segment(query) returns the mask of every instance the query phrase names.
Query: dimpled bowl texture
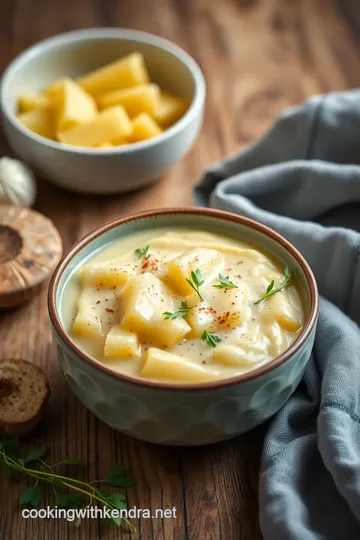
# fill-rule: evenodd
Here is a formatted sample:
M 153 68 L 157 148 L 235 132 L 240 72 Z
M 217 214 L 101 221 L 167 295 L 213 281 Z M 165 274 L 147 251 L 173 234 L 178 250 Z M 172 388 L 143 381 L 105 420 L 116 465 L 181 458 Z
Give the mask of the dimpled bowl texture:
M 228 439 L 250 430 L 263 422 L 279 410 L 296 388 L 302 377 L 312 350 L 318 313 L 318 295 L 314 277 L 306 262 L 291 245 L 271 230 L 250 220 L 224 212 L 202 209 L 168 209 L 147 212 L 131 216 L 105 225 L 75 245 L 55 271 L 49 288 L 49 309 L 58 358 L 70 387 L 82 403 L 99 418 L 113 428 L 133 437 L 155 443 L 174 445 L 203 445 Z M 184 385 L 136 379 L 116 373 L 80 351 L 67 335 L 62 322 L 62 294 L 69 279 L 87 259 L 110 242 L 132 233 L 157 226 L 169 228 L 179 226 L 195 228 L 237 237 L 254 243 L 276 256 L 293 269 L 295 278 L 302 292 L 305 314 L 305 323 L 297 341 L 279 358 L 253 372 L 228 380 L 191 385 Z
M 79 192 L 98 194 L 118 193 L 137 189 L 152 182 L 164 174 L 166 170 L 184 156 L 194 142 L 202 126 L 205 98 L 205 83 L 201 70 L 193 59 L 184 51 L 168 41 L 153 35 L 132 30 L 101 28 L 95 28 L 66 33 L 50 38 L 31 47 L 21 54 L 9 65 L 2 78 L 0 92 L 0 101 L 5 133 L 14 152 L 46 179 L 64 188 Z M 158 137 L 130 145 L 114 148 L 90 149 L 65 145 L 43 138 L 25 128 L 16 118 L 17 98 L 20 93 L 39 91 L 52 81 L 66 76 L 75 77 L 102 66 L 134 51 L 143 53 L 152 80 L 165 89 L 191 102 L 189 109 L 181 119 Z

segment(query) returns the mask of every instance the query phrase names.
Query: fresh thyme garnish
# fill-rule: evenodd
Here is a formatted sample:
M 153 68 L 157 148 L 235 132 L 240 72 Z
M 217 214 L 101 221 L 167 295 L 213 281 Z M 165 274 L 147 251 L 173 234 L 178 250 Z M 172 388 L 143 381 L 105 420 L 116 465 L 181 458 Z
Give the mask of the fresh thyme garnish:
M 205 342 L 211 347 L 216 347 L 218 343 L 219 343 L 223 340 L 220 337 L 215 334 L 208 331 L 209 330 L 204 330 L 204 331 L 201 337 L 201 340 Z
M 165 319 L 170 320 L 175 319 L 178 317 L 186 318 L 186 317 L 189 313 L 195 306 L 188 306 L 187 302 L 181 301 L 180 307 L 179 307 L 178 311 L 172 312 L 164 312 L 163 314 Z
M 138 258 L 140 258 L 144 256 L 146 256 L 150 246 L 148 244 L 145 248 L 141 248 L 135 249 L 135 254 L 136 254 Z
M 215 288 L 224 289 L 228 289 L 237 288 L 239 287 L 223 275 L 221 274 L 218 275 L 220 282 L 221 283 L 212 286 Z
M 58 467 L 65 465 L 85 465 L 84 460 L 77 458 L 66 458 L 52 465 L 47 464 L 43 459 L 47 451 L 46 446 L 30 449 L 24 456 L 20 457 L 18 439 L 1 438 L 0 443 L 0 462 L 7 467 L 17 479 L 21 474 L 27 476 L 33 480 L 33 484 L 23 490 L 20 495 L 19 501 L 21 505 L 30 505 L 34 507 L 39 507 L 43 498 L 41 483 L 50 484 L 54 493 L 54 505 L 61 508 L 84 510 L 95 501 L 100 503 L 110 510 L 120 511 L 127 508 L 125 495 L 118 493 L 110 493 L 101 490 L 93 484 L 103 483 L 122 488 L 128 488 L 135 484 L 134 480 L 126 475 L 121 466 L 115 466 L 111 468 L 105 479 L 91 482 L 84 482 L 65 475 L 56 471 Z M 119 516 L 110 517 L 111 521 L 118 525 L 124 522 L 131 531 L 136 531 L 128 519 L 122 516 L 119 511 Z M 78 528 L 81 524 L 81 516 L 74 522 Z
M 284 279 L 282 283 L 279 287 L 275 288 L 274 287 L 275 283 L 274 280 L 271 281 L 266 290 L 266 291 L 265 295 L 255 302 L 254 301 L 254 305 L 255 305 L 277 293 L 280 292 L 287 287 L 290 282 L 292 276 L 292 272 L 290 270 L 288 266 L 284 269 Z
M 201 273 L 199 269 L 198 268 L 195 272 L 191 270 L 191 279 L 186 279 L 186 280 L 191 287 L 197 294 L 199 297 L 201 301 L 203 301 L 203 297 L 201 295 L 199 291 L 199 287 L 205 282 L 202 278 Z

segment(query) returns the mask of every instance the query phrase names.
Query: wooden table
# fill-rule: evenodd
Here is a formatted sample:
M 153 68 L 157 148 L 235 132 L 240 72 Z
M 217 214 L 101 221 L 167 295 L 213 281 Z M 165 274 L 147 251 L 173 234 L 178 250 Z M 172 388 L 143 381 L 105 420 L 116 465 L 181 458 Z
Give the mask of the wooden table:
M 26 47 L 43 38 L 71 29 L 101 25 L 137 28 L 167 37 L 186 49 L 199 62 L 207 78 L 208 95 L 205 125 L 200 137 L 190 154 L 156 185 L 135 194 L 101 199 L 69 194 L 40 180 L 36 208 L 51 218 L 60 231 L 66 249 L 80 237 L 105 221 L 138 210 L 162 206 L 192 205 L 192 187 L 204 168 L 259 136 L 285 107 L 302 101 L 311 94 L 357 86 L 360 82 L 360 6 L 357 0 L 94 0 L 12 0 L 1 3 L 0 38 L 0 73 L 10 60 Z M 48 373 L 52 387 L 52 397 L 45 421 L 30 442 L 49 445 L 49 459 L 56 460 L 66 455 L 81 456 L 89 461 L 83 478 L 101 477 L 113 463 L 120 462 L 136 477 L 137 485 L 128 492 L 128 505 L 143 508 L 177 508 L 177 519 L 134 520 L 137 531 L 133 539 L 173 540 L 177 539 L 204 540 L 257 540 L 261 538 L 258 522 L 257 498 L 259 461 L 264 427 L 226 443 L 204 448 L 168 448 L 146 444 L 116 433 L 99 421 L 80 404 L 68 388 L 52 350 L 44 287 L 41 295 L 21 309 L 0 315 L 0 352 L 2 357 L 22 357 L 41 365 Z M 64 520 L 23 520 L 18 505 L 19 486 L 8 483 L 1 475 L 0 539 L 102 539 L 129 538 L 129 533 L 123 529 L 102 527 L 99 522 L 89 520 L 78 530 Z M 9 154 L 6 142 L 1 138 L 1 155 Z

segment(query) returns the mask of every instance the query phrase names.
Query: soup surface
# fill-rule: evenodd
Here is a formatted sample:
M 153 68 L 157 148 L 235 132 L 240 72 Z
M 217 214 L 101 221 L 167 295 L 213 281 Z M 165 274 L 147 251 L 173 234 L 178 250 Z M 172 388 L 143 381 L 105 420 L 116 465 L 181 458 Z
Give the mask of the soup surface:
M 90 259 L 68 283 L 62 298 L 62 311 L 66 329 L 79 348 L 116 371 L 140 378 L 184 383 L 206 381 L 233 377 L 255 369 L 277 357 L 295 341 L 303 323 L 303 307 L 290 269 L 251 246 L 236 239 L 207 232 L 175 228 L 150 230 L 135 234 L 110 244 Z

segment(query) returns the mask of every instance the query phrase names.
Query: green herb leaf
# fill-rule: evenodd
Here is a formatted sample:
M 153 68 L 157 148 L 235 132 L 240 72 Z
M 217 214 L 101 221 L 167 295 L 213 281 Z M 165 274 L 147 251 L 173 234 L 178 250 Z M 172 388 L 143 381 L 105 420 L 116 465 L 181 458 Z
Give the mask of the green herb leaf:
M 35 507 L 39 507 L 41 500 L 41 493 L 39 485 L 37 481 L 34 485 L 22 491 L 22 492 L 19 499 L 20 504 L 24 505 L 29 504 Z
M 82 522 L 82 518 L 80 516 L 75 522 L 74 524 L 76 528 L 79 528 L 81 526 Z
M 106 501 L 110 503 L 118 509 L 121 510 L 121 509 L 125 509 L 127 508 L 125 496 L 123 494 L 115 493 L 107 494 Z
M 86 465 L 86 461 L 80 458 L 65 458 L 53 465 L 53 466 L 64 465 Z
M 55 505 L 62 508 L 77 508 L 92 504 L 96 501 L 110 508 L 120 510 L 126 508 L 126 499 L 123 494 L 111 493 L 103 493 L 93 486 L 97 483 L 103 482 L 124 488 L 132 487 L 135 483 L 134 479 L 127 476 L 121 466 L 117 465 L 110 470 L 105 480 L 96 480 L 92 482 L 79 481 L 70 477 L 57 473 L 52 469 L 57 465 L 65 464 L 72 465 L 81 465 L 85 462 L 78 458 L 66 458 L 53 465 L 48 465 L 41 459 L 46 452 L 46 447 L 39 447 L 29 450 L 25 458 L 19 457 L 17 439 L 0 439 L 0 458 L 12 474 L 29 476 L 36 480 L 35 484 L 23 490 L 19 497 L 20 504 L 24 505 L 28 504 L 37 507 L 41 504 L 41 494 L 39 482 L 43 482 L 46 485 L 50 484 L 55 494 Z M 111 520 L 117 524 L 124 523 L 133 533 L 135 529 L 127 517 Z M 59 492 L 57 488 L 71 490 L 70 493 Z M 76 528 L 81 525 L 81 517 L 75 522 Z M 29 462 L 36 462 L 30 467 L 25 466 Z M 13 456 L 16 450 L 17 456 Z
M 135 479 L 126 476 L 122 467 L 117 465 L 111 468 L 108 473 L 104 481 L 108 484 L 119 487 L 126 488 L 131 487 L 135 485 Z
M 80 494 L 72 494 L 55 493 L 55 505 L 60 508 L 73 509 L 83 507 L 86 499 Z
M 221 283 L 212 286 L 215 288 L 224 289 L 228 289 L 237 288 L 239 287 L 223 275 L 221 274 L 218 275 L 220 282 Z
M 25 457 L 25 463 L 29 463 L 40 459 L 45 455 L 47 451 L 47 447 L 46 446 L 42 446 L 37 448 L 31 449 L 29 450 Z
M 145 248 L 141 248 L 135 249 L 135 254 L 136 254 L 138 258 L 140 258 L 147 255 L 148 251 L 150 246 L 148 244 Z
M 268 294 L 273 288 L 275 284 L 274 280 L 272 280 L 270 284 L 268 286 L 266 290 L 266 294 Z
M 201 295 L 199 291 L 199 287 L 205 282 L 202 278 L 201 273 L 199 269 L 198 268 L 195 272 L 191 270 L 191 279 L 186 279 L 186 280 L 192 289 L 196 292 L 199 297 L 201 301 L 203 301 L 203 297 Z
M 201 337 L 201 340 L 208 344 L 208 346 L 212 347 L 216 347 L 218 343 L 220 343 L 222 340 L 219 336 L 206 330 L 205 329 Z
M 186 317 L 189 313 L 195 306 L 188 306 L 187 302 L 181 301 L 180 307 L 179 307 L 178 311 L 172 313 L 170 312 L 164 312 L 163 314 L 165 319 L 171 319 L 169 320 L 175 319 L 180 316 L 183 318 L 187 318 Z
M 267 288 L 264 296 L 259 299 L 255 302 L 254 301 L 254 305 L 256 305 L 272 296 L 273 295 L 285 289 L 289 284 L 291 280 L 292 274 L 292 273 L 287 265 L 284 270 L 284 279 L 282 283 L 276 288 L 274 288 L 275 284 L 274 280 L 271 281 Z

